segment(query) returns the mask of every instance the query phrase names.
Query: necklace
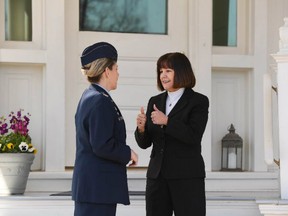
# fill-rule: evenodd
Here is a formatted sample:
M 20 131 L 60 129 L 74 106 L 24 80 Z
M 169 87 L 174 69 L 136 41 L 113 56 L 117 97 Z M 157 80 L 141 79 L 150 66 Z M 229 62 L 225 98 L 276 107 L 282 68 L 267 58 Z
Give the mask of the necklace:
M 178 102 L 178 100 L 181 96 L 181 95 L 177 97 L 174 97 L 172 101 L 172 98 L 173 97 L 168 97 L 168 106 L 171 107 L 177 100 Z
M 168 92 L 168 95 L 166 101 L 166 114 L 167 116 L 179 100 L 181 97 L 184 91 L 184 88 L 180 88 L 180 89 L 174 92 Z

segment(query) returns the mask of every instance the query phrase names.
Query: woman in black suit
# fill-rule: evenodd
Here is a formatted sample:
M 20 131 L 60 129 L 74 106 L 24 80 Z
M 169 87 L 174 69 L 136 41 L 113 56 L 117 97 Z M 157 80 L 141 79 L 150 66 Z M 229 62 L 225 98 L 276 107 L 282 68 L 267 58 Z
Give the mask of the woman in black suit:
M 157 62 L 157 81 L 158 87 L 161 91 L 166 90 L 157 96 L 151 97 L 148 103 L 146 115 L 142 106 L 140 113 L 137 117 L 137 128 L 135 132 L 135 138 L 139 146 L 144 149 L 152 146 L 151 156 L 147 172 L 146 197 L 146 208 L 147 216 L 171 216 L 174 211 L 175 216 L 204 216 L 206 212 L 205 185 L 205 167 L 201 152 L 201 142 L 208 118 L 208 113 L 209 101 L 207 97 L 192 90 L 195 85 L 196 81 L 189 59 L 183 54 L 177 53 L 168 53 L 160 57 Z
M 81 57 L 82 71 L 91 84 L 83 93 L 78 105 L 75 117 L 76 135 L 76 158 L 74 168 L 72 186 L 72 198 L 75 202 L 74 216 L 88 216 L 92 215 L 103 216 L 115 216 L 116 212 L 117 203 L 121 203 L 125 205 L 129 205 L 128 187 L 127 183 L 126 166 L 131 160 L 134 165 L 138 160 L 138 156 L 126 143 L 126 134 L 125 123 L 120 111 L 110 96 L 109 92 L 116 89 L 119 75 L 118 70 L 117 59 L 118 55 L 116 49 L 111 44 L 104 42 L 99 42 L 88 47 L 84 50 Z

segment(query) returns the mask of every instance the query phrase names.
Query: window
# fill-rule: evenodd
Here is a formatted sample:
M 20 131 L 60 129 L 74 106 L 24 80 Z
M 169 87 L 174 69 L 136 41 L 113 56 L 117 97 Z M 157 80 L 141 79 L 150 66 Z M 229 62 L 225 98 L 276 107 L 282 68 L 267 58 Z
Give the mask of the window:
M 213 45 L 216 46 L 230 46 L 234 47 L 237 46 L 237 0 L 213 0 Z
M 167 0 L 95 0 L 79 0 L 80 8 L 79 15 L 80 13 L 79 28 L 80 31 L 89 31 L 112 32 L 133 33 L 156 34 L 167 34 Z
M 32 41 L 32 0 L 5 0 L 5 40 L 8 41 Z

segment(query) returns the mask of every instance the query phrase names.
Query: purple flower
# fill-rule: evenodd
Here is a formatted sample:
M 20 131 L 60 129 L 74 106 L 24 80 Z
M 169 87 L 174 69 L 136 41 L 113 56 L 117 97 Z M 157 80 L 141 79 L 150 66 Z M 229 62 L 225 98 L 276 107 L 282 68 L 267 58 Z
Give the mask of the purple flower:
M 7 133 L 8 132 L 8 128 L 7 130 L 8 125 L 5 123 L 1 125 L 0 128 L 0 134 L 3 135 Z
M 6 122 L 5 124 L 6 119 L 3 117 L 0 118 L 1 119 L 0 124 L 0 135 L 3 135 L 7 133 L 8 131 L 8 126 Z
M 8 125 L 7 124 L 3 124 L 4 118 L 0 119 L 2 120 L 0 124 L 0 134 L 3 135 L 9 131 L 7 130 L 10 129 L 15 133 L 16 133 L 20 134 L 24 136 L 28 135 L 29 129 L 28 131 L 28 127 L 30 120 L 28 116 L 30 116 L 30 114 L 28 112 L 27 115 L 22 116 L 22 113 L 23 109 L 21 109 L 15 114 L 12 110 L 9 115 L 10 119 L 10 126 L 8 129 Z
M 28 133 L 29 131 L 28 127 L 30 120 L 29 116 L 32 116 L 28 113 L 24 115 L 23 114 L 24 109 L 18 109 L 20 110 L 14 113 L 13 111 L 8 115 L 8 119 L 6 124 L 6 120 L 4 117 L 0 117 L 0 152 L 12 152 L 10 153 L 19 152 L 25 152 L 36 153 L 36 150 L 31 143 L 31 138 Z
M 26 116 L 22 117 L 22 113 L 20 113 L 24 110 L 20 109 L 19 112 L 18 110 L 16 116 L 12 111 L 9 116 L 11 117 L 10 124 L 10 129 L 12 129 L 14 133 L 18 133 L 25 136 L 26 134 L 27 136 L 27 129 L 28 125 L 27 118 L 30 119 Z

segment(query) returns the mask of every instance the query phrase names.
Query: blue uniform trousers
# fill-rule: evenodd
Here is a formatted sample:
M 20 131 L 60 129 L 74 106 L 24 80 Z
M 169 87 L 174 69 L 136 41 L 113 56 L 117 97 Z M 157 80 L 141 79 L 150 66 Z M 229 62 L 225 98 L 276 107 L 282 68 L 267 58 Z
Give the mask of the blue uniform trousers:
M 116 208 L 117 204 L 105 204 L 91 203 L 87 203 L 75 202 L 74 216 L 115 216 L 116 214 Z

